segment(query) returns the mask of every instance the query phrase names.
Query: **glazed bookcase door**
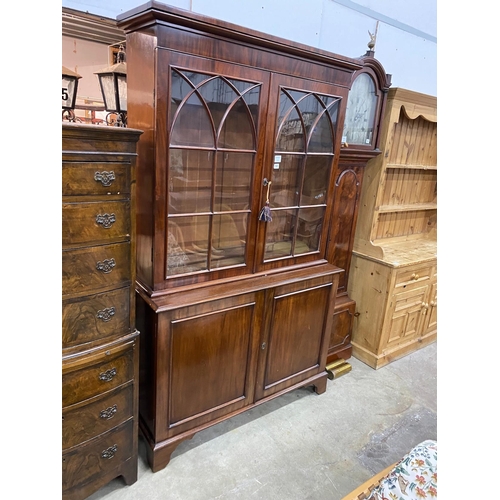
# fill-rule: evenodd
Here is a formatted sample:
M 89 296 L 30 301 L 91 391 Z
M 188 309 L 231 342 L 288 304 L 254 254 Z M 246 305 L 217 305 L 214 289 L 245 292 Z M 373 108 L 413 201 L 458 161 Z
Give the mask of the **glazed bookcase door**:
M 168 87 L 164 95 L 168 95 L 168 105 L 165 110 L 167 121 L 167 193 L 165 201 L 166 229 L 166 247 L 164 261 L 164 279 L 174 282 L 185 279 L 202 281 L 252 272 L 253 244 L 255 238 L 257 205 L 253 190 L 256 174 L 261 169 L 258 161 L 263 145 L 259 133 L 264 121 L 261 114 L 266 102 L 268 87 L 266 83 L 267 73 L 223 64 L 217 64 L 217 73 L 213 71 L 214 61 L 160 52 L 159 57 L 162 68 L 168 68 Z
M 335 153 L 340 145 L 338 130 L 338 119 L 341 101 L 334 87 L 293 78 L 273 75 L 272 84 L 272 93 L 269 100 L 270 122 L 274 122 L 274 134 L 267 134 L 274 143 L 269 145 L 265 163 L 265 176 L 261 183 L 262 206 L 267 202 L 271 220 L 259 220 L 259 242 L 257 268 L 261 270 L 303 263 L 323 259 L 325 253 L 330 201 L 332 197 L 332 173 L 336 164 Z

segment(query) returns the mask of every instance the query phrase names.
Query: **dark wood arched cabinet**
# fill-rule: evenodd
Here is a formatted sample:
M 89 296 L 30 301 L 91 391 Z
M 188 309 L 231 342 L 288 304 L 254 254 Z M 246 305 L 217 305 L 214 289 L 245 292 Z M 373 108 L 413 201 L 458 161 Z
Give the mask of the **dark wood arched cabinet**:
M 376 152 L 376 145 L 342 148 L 347 101 L 353 78 L 360 70 L 368 73 L 380 93 L 379 64 L 372 58 L 353 59 L 281 39 L 152 1 L 117 17 L 119 26 L 127 33 L 128 125 L 144 131 L 138 145 L 137 184 L 137 326 L 141 333 L 140 386 L 140 425 L 153 472 L 165 467 L 177 445 L 200 430 L 301 386 L 313 386 L 318 394 L 326 390 L 328 351 L 348 357 L 351 351 L 330 343 L 338 314 L 338 288 L 340 279 L 340 300 L 345 302 L 346 272 L 337 264 L 348 265 L 364 160 Z M 377 121 L 384 101 L 377 93 Z
M 382 153 L 379 148 L 380 136 L 380 124 L 384 114 L 388 91 L 391 84 L 391 76 L 387 74 L 370 49 L 359 60 L 363 67 L 354 73 L 349 94 L 338 167 L 335 176 L 335 187 L 327 256 L 328 261 L 343 270 L 340 275 L 331 336 L 328 353 L 327 366 L 337 368 L 341 374 L 343 367 L 341 361 L 349 359 L 352 353 L 351 339 L 354 319 L 356 312 L 356 302 L 347 294 L 348 280 L 364 172 L 367 162 Z

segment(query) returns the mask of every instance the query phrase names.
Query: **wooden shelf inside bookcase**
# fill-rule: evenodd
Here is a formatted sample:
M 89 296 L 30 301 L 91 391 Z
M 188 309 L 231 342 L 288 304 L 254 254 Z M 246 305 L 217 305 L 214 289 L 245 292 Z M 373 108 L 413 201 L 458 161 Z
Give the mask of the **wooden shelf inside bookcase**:
M 437 166 L 435 165 L 421 165 L 409 164 L 405 164 L 387 163 L 386 166 L 387 169 L 399 169 L 399 168 L 403 169 L 424 170 L 437 170 Z
M 378 212 L 382 213 L 399 212 L 403 212 L 423 210 L 437 210 L 437 203 L 417 203 L 415 204 L 389 205 L 383 205 L 378 208 Z

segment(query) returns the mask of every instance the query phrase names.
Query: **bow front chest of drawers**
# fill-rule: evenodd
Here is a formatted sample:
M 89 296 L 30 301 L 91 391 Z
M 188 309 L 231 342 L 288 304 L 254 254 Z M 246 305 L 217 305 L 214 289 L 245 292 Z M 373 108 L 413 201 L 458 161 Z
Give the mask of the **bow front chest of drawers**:
M 126 484 L 132 484 L 137 480 L 138 344 L 139 333 L 135 327 L 135 303 L 133 282 L 135 278 L 135 230 L 134 201 L 136 146 L 141 130 L 68 123 L 62 125 L 62 491 L 64 499 L 82 500 L 115 477 L 123 476 Z

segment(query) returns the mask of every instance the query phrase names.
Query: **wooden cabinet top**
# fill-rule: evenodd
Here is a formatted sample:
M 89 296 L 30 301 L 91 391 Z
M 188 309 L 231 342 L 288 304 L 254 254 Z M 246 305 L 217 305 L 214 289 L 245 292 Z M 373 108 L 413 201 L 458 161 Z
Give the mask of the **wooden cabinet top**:
M 226 38 L 265 49 L 283 52 L 296 56 L 306 58 L 311 61 L 326 63 L 350 70 L 356 70 L 362 67 L 361 63 L 356 59 L 332 53 L 328 51 L 278 37 L 182 9 L 153 0 L 117 16 L 118 27 L 128 33 L 139 30 L 148 32 L 154 24 L 166 26 L 181 26 L 193 32 L 203 33 Z
M 131 128 L 73 123 L 67 123 L 62 123 L 62 149 L 64 154 L 68 150 L 87 150 L 91 151 L 96 149 L 110 151 L 119 151 L 135 153 L 136 147 L 136 143 L 143 131 Z M 130 142 L 130 147 L 123 146 Z
M 408 118 L 413 120 L 420 116 L 429 121 L 437 122 L 437 97 L 401 88 L 391 88 L 388 93 L 388 108 L 395 109 L 399 117 L 399 111 L 402 106 Z

